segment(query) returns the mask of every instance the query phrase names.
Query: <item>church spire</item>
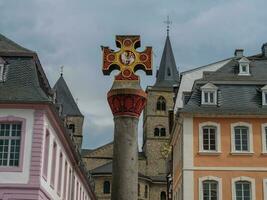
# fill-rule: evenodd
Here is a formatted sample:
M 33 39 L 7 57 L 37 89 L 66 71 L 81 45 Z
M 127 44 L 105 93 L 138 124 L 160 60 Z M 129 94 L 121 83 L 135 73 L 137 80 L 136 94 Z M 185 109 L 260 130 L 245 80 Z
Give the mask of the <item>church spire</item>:
M 167 28 L 167 35 L 163 52 L 161 60 L 159 69 L 157 72 L 156 82 L 154 86 L 157 87 L 173 87 L 173 85 L 178 85 L 179 83 L 179 73 L 176 66 L 175 60 L 172 49 L 169 34 L 169 25 Z M 168 20 L 169 22 L 169 17 Z

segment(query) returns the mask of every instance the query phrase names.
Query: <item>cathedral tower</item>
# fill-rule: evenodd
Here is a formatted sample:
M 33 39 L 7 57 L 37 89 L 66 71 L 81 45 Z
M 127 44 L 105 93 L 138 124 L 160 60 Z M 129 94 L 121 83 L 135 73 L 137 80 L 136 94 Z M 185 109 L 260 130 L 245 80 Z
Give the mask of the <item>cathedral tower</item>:
M 166 177 L 166 156 L 163 151 L 166 147 L 169 141 L 170 136 L 169 121 L 169 111 L 173 109 L 174 101 L 174 88 L 177 88 L 179 84 L 179 73 L 176 66 L 175 60 L 172 49 L 170 40 L 169 35 L 167 35 L 159 69 L 157 72 L 156 81 L 154 85 L 147 88 L 148 97 L 148 101 L 146 106 L 144 110 L 143 127 L 144 132 L 143 135 L 143 150 L 147 158 L 147 176 Z

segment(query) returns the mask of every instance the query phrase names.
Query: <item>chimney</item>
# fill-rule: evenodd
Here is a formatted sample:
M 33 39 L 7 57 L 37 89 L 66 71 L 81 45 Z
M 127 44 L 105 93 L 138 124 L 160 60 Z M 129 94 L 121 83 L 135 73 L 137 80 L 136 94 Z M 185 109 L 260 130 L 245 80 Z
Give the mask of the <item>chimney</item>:
M 242 49 L 236 49 L 234 54 L 236 58 L 242 58 L 243 56 L 243 54 L 244 50 Z
M 262 45 L 262 55 L 265 57 L 267 57 L 267 43 L 266 43 Z

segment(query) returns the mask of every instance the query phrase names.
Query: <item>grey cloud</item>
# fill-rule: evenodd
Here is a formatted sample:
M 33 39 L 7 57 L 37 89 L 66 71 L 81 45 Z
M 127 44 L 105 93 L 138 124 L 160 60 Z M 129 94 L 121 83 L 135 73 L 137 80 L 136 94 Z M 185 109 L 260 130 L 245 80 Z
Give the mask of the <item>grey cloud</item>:
M 114 39 L 116 34 L 141 34 L 142 46 L 152 45 L 154 50 L 154 69 L 158 67 L 163 48 L 166 32 L 163 22 L 168 14 L 172 17 L 172 24 L 170 34 L 177 65 L 183 70 L 205 64 L 232 56 L 235 48 L 245 48 L 245 54 L 251 54 L 258 53 L 262 43 L 267 41 L 266 10 L 267 2 L 263 0 L 227 0 L 223 1 L 219 0 L 170 0 L 166 1 L 158 0 L 138 0 L 134 1 L 116 0 L 112 1 L 102 0 L 25 0 L 21 1 L 13 0 L 0 0 L 0 32 L 24 46 L 37 52 L 52 86 L 59 76 L 59 66 L 64 65 L 64 77 L 75 98 L 79 98 L 78 105 L 86 117 L 85 126 L 85 138 L 83 146 L 91 148 L 113 139 L 112 115 L 106 100 L 106 94 L 112 85 L 113 77 L 103 77 L 101 70 L 102 61 L 100 45 L 115 47 Z M 147 77 L 140 71 L 142 88 L 154 83 L 155 77 Z M 140 128 L 139 143 L 142 141 Z

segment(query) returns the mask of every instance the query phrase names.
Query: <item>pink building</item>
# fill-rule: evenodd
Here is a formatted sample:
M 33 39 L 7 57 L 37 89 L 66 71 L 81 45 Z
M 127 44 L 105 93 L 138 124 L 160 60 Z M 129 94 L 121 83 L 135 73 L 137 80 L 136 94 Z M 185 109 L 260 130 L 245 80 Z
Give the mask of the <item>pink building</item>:
M 0 200 L 29 200 L 33 199 L 52 200 L 91 200 L 96 199 L 90 184 L 89 175 L 83 166 L 81 159 L 68 130 L 65 126 L 61 116 L 59 114 L 58 107 L 54 102 L 56 101 L 54 93 L 50 86 L 36 53 L 20 46 L 0 34 Z

